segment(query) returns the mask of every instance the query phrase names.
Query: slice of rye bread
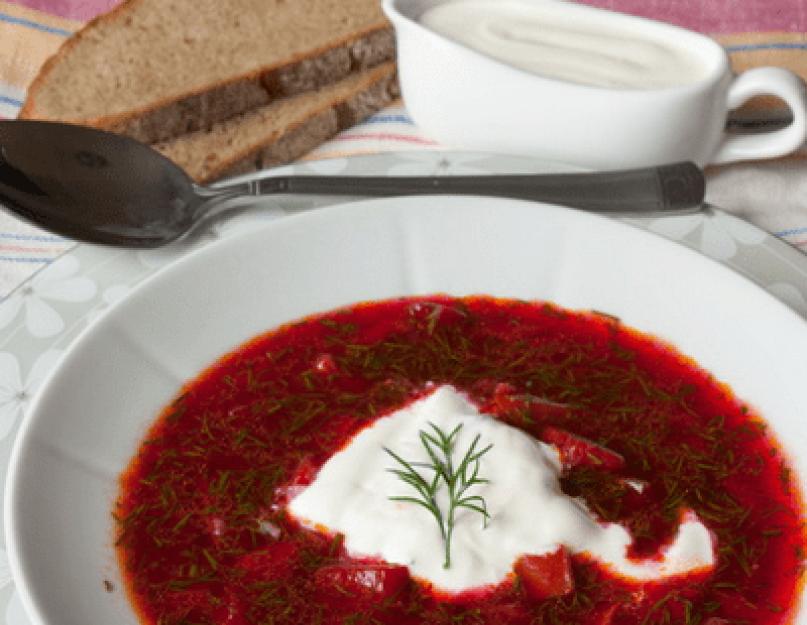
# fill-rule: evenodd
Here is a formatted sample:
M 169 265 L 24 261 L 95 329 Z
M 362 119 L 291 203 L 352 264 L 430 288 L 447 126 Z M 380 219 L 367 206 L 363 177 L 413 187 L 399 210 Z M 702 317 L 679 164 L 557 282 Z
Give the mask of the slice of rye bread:
M 315 91 L 285 98 L 216 124 L 210 129 L 195 132 L 152 146 L 181 167 L 198 183 L 206 183 L 226 176 L 239 174 L 285 163 L 300 157 L 341 130 L 352 126 L 387 104 L 399 95 L 395 63 L 388 62 L 374 68 L 357 72 L 344 79 Z
M 31 86 L 19 117 L 84 124 L 124 134 L 150 144 L 202 129 L 246 111 L 266 105 L 272 100 L 315 89 L 362 69 L 370 68 L 394 57 L 394 35 L 376 0 L 129 0 L 81 29 L 45 64 Z

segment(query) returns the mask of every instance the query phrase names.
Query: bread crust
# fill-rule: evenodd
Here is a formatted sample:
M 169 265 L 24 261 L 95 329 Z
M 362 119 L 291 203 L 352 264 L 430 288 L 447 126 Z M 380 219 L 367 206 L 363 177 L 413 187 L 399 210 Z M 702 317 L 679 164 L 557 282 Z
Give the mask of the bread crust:
M 18 115 L 22 119 L 35 119 L 34 109 L 36 105 L 35 100 L 36 93 L 47 79 L 54 66 L 61 61 L 62 57 L 69 53 L 91 30 L 106 22 L 117 18 L 118 14 L 125 12 L 145 0 L 125 0 L 109 11 L 98 16 L 88 22 L 80 29 L 65 40 L 59 48 L 42 66 L 37 75 L 28 87 L 26 99 Z
M 289 162 L 302 156 L 337 133 L 357 123 L 388 104 L 399 96 L 395 63 L 389 62 L 368 70 L 366 75 L 350 93 L 337 94 L 310 111 L 308 115 L 285 128 L 247 143 L 227 156 L 215 155 L 215 163 L 207 163 L 202 171 L 188 163 L 178 162 L 198 183 L 208 183 L 226 176 L 244 173 Z M 154 146 L 171 158 L 170 142 Z
M 266 65 L 252 72 L 233 76 L 225 80 L 163 99 L 126 112 L 82 119 L 58 119 L 41 115 L 37 111 L 37 94 L 47 82 L 53 69 L 85 38 L 97 28 L 117 19 L 146 0 L 126 0 L 122 4 L 94 19 L 65 41 L 58 51 L 47 60 L 30 86 L 26 100 L 19 114 L 20 119 L 46 119 L 69 122 L 121 133 L 147 143 L 153 143 L 200 129 L 208 128 L 213 124 L 293 93 L 278 87 L 278 77 L 284 74 L 292 75 L 307 63 L 315 62 L 339 50 L 345 50 L 349 58 L 348 71 L 373 66 L 395 56 L 394 38 L 390 24 L 384 19 L 361 30 L 333 41 L 328 45 L 310 49 L 305 53 L 297 54 L 272 65 Z M 221 107 L 222 99 L 231 102 L 235 106 Z M 340 79 L 339 71 L 333 71 L 333 79 Z

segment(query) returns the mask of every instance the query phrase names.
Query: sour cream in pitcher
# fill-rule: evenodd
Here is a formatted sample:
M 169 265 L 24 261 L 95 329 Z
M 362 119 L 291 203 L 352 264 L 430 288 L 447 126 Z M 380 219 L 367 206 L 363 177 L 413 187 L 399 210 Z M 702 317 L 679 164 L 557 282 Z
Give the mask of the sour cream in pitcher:
M 527 2 L 515 0 L 458 0 L 431 7 L 420 16 L 420 23 L 441 35 L 512 66 L 540 76 L 593 86 L 623 89 L 658 89 L 686 84 L 702 78 L 707 72 L 699 56 L 682 47 L 676 47 L 668 41 L 652 40 L 617 22 L 598 17 L 605 12 L 589 11 L 571 16 L 567 2 L 552 0 L 540 2 Z

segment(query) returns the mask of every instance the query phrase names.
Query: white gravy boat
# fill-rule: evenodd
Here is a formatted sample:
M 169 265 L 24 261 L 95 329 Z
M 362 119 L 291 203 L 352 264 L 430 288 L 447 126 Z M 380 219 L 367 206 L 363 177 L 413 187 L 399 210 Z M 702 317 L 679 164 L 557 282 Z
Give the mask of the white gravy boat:
M 756 68 L 734 76 L 725 50 L 711 38 L 667 24 L 558 0 L 519 0 L 529 8 L 538 8 L 558 22 L 589 25 L 594 30 L 648 42 L 679 51 L 695 59 L 698 70 L 680 84 L 646 88 L 619 88 L 586 84 L 538 75 L 501 61 L 424 26 L 420 21 L 423 13 L 447 0 L 383 0 L 383 8 L 396 29 L 401 87 L 407 109 L 418 126 L 431 137 L 451 147 L 527 155 L 595 168 L 637 167 L 691 159 L 700 165 L 777 157 L 796 151 L 807 140 L 807 92 L 803 83 L 794 73 L 775 67 Z M 731 135 L 725 130 L 728 113 L 757 95 L 771 95 L 782 99 L 792 111 L 793 123 L 782 129 L 751 135 Z M 480 0 L 453 0 L 461 4 Z M 482 0 L 494 4 L 503 0 Z

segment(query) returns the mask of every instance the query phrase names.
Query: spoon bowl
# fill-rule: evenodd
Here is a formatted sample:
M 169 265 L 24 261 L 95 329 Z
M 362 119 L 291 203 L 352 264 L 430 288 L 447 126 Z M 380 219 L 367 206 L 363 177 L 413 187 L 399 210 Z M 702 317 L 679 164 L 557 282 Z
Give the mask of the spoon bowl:
M 197 192 L 193 183 L 183 170 L 148 146 L 125 137 L 89 128 L 49 122 L 0 121 L 0 198 L 12 211 L 42 227 L 73 238 L 116 245 L 130 245 L 136 241 L 139 247 L 164 244 L 176 238 L 190 228 L 195 212 L 204 200 Z
M 614 172 L 493 176 L 405 177 L 276 176 L 264 171 L 253 178 L 209 188 L 197 185 L 183 170 L 151 147 L 126 137 L 86 127 L 51 122 L 19 121 L 0 121 L 0 200 L 13 213 L 53 232 L 87 242 L 142 248 L 160 247 L 183 236 L 214 208 L 221 209 L 236 199 L 282 193 L 381 196 L 441 194 L 462 194 L 496 196 L 554 203 L 597 212 L 633 214 L 699 211 L 703 201 L 705 184 L 702 172 L 692 163 Z

